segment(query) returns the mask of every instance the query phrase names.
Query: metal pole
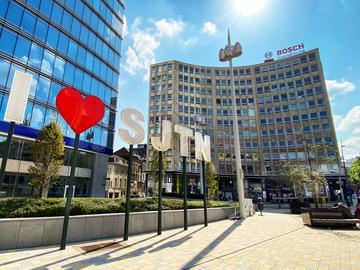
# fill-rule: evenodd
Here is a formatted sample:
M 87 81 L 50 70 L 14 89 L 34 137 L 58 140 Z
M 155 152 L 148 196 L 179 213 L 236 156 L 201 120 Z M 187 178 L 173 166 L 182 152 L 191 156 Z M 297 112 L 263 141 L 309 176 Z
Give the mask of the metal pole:
M 68 227 L 70 213 L 71 207 L 71 202 L 73 194 L 74 177 L 77 160 L 78 152 L 80 134 L 76 134 L 73 152 L 72 162 L 71 166 L 70 177 L 68 185 L 66 204 L 64 219 L 62 233 L 61 239 L 60 250 L 64 250 L 66 247 L 66 242 Z
M 129 152 L 128 169 L 127 181 L 126 192 L 126 198 L 125 217 L 124 237 L 124 241 L 126 241 L 128 240 L 129 222 L 130 202 L 131 183 L 132 177 L 132 173 L 133 153 L 133 145 L 131 144 L 129 148 Z
M 0 190 L 1 192 L 3 182 L 5 175 L 6 165 L 10 150 L 12 138 L 14 132 L 15 122 L 11 121 L 9 124 L 9 126 L 7 138 L 3 154 L 2 159 L 1 167 L 0 172 Z
M 233 129 L 234 135 L 235 154 L 236 162 L 237 189 L 238 196 L 239 200 L 240 214 L 240 218 L 246 218 L 245 212 L 244 193 L 243 173 L 242 169 L 241 158 L 241 153 L 239 136 L 238 119 L 237 115 L 236 98 L 235 94 L 234 75 L 232 61 L 230 58 L 229 62 L 229 66 L 231 70 L 231 77 L 232 99 L 232 107 L 234 119 Z M 230 45 L 231 47 L 230 33 L 228 33 L 228 45 Z
M 159 151 L 159 160 L 158 158 L 159 164 L 159 170 L 158 175 L 159 173 L 158 188 L 158 235 L 161 235 L 162 215 L 162 183 L 163 179 L 162 175 L 163 165 L 163 160 L 162 151 Z
M 205 162 L 206 161 L 202 160 L 202 180 L 203 184 L 204 204 L 204 225 L 207 226 L 208 226 L 207 209 L 207 196 L 206 183 Z
M 348 196 L 348 186 L 347 171 L 346 167 L 344 154 L 343 149 L 345 147 L 342 143 L 342 139 L 341 141 L 341 145 L 342 157 L 344 170 L 345 180 L 345 192 L 344 196 L 345 202 Z
M 187 183 L 186 166 L 186 158 L 184 155 L 182 158 L 183 165 L 182 168 L 183 169 L 182 174 L 184 198 L 183 197 L 184 211 L 184 230 L 186 230 L 188 229 L 187 214 Z

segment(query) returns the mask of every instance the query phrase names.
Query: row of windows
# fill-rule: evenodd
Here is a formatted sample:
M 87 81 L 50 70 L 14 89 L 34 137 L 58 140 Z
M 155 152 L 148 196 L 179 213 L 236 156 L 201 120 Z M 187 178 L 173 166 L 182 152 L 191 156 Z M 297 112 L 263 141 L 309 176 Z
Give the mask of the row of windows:
M 257 87 L 257 93 L 260 94 L 264 92 L 276 91 L 288 89 L 291 89 L 295 87 L 301 87 L 305 85 L 309 85 L 317 83 L 321 81 L 320 76 L 315 74 L 312 79 L 309 77 L 293 81 L 289 81 L 285 83 L 274 84 L 262 87 Z M 234 82 L 235 86 L 239 86 L 252 85 L 252 79 L 248 79 L 246 80 L 235 80 Z M 231 86 L 231 80 L 215 80 L 216 86 Z M 213 83 L 212 79 L 201 79 L 195 78 L 195 83 L 198 83 L 210 85 Z M 189 81 L 184 77 L 183 79 L 182 75 L 179 75 L 179 82 L 187 82 Z M 216 89 L 216 94 L 220 96 L 220 89 Z M 192 91 L 189 92 L 194 93 L 194 87 L 189 86 Z M 226 94 L 231 95 L 231 91 L 229 88 Z M 189 89 L 186 85 L 183 90 L 185 91 Z M 239 89 L 236 89 L 236 94 L 239 94 Z M 179 84 L 179 91 L 182 91 L 182 89 Z M 190 83 L 194 83 L 194 81 L 190 80 Z M 227 90 L 222 90 L 225 91 Z
M 319 118 L 327 118 L 328 114 L 327 111 L 322 111 L 319 113 L 316 112 L 310 113 L 310 118 L 308 114 L 302 114 L 301 116 L 297 115 L 294 115 L 290 118 L 290 116 L 288 117 L 283 117 L 285 118 L 280 117 L 265 119 L 260 119 L 260 125 L 272 125 L 275 123 L 280 124 L 285 123 L 289 123 L 291 122 L 291 118 L 293 122 L 297 122 L 301 120 L 300 119 L 304 122 L 304 121 L 308 121 L 309 119 L 314 120 Z
M 47 61 L 49 62 L 47 72 L 51 73 L 56 59 L 56 66 L 59 70 L 63 70 L 65 65 L 65 60 L 40 46 L 6 28 L 2 28 L 0 40 L 0 50 L 10 55 L 15 55 L 20 61 L 38 68 L 40 67 L 40 60 L 47 57 Z M 74 41 L 62 33 L 57 32 L 58 35 L 53 45 L 59 44 L 58 51 L 66 55 L 79 64 L 94 74 L 95 74 L 111 85 L 116 89 L 118 84 L 119 75 L 114 71 L 105 63 L 81 46 L 80 46 Z M 36 28 L 35 31 L 35 35 L 39 38 Z M 54 32 L 48 35 L 49 36 L 55 33 Z M 74 70 L 74 66 L 71 63 L 71 65 Z M 29 57 L 31 62 L 28 63 Z M 57 40 L 59 37 L 59 43 Z
M 32 79 L 29 96 L 30 98 L 34 98 L 42 102 L 47 103 L 53 106 L 55 105 L 55 98 L 57 94 L 64 86 L 57 83 L 56 82 L 22 67 L 6 60 L 0 59 L 0 87 L 10 91 L 13 77 L 16 69 L 18 70 L 32 74 Z M 69 68 L 64 75 L 64 67 L 60 68 L 55 64 L 52 75 L 58 79 L 62 79 L 69 84 L 74 86 L 79 89 L 83 89 L 85 93 L 97 96 L 102 99 L 105 103 L 110 104 L 114 107 L 116 107 L 116 101 L 117 93 L 111 90 L 102 83 L 97 80 L 86 73 L 85 77 L 81 70 L 77 68 L 71 72 Z M 46 73 L 51 67 L 47 58 L 42 59 L 32 60 L 38 65 L 40 69 Z M 107 107 L 105 111 L 110 111 Z M 0 42 L 0 50 L 2 44 Z M 61 77 L 64 76 L 64 79 Z
M 302 102 L 303 103 L 296 103 L 287 105 L 271 107 L 260 107 L 259 110 L 259 114 L 268 114 L 284 112 L 293 111 L 303 110 L 317 106 L 323 106 L 324 104 L 324 99 L 317 99 L 317 102 L 314 101 L 316 100 L 310 100 L 306 103 Z
M 84 57 L 88 50 L 81 46 L 54 27 L 38 17 L 27 11 L 18 5 L 12 2 L 11 1 L 6 16 L 6 20 L 11 22 L 25 31 L 39 39 L 55 49 L 57 49 L 63 53 L 68 55 L 68 44 L 76 44 Z M 115 52 L 104 42 L 100 39 L 87 28 L 69 14 L 69 13 L 64 12 L 63 16 L 56 20 L 63 28 L 73 35 L 74 39 L 84 38 L 83 42 L 94 52 L 102 56 L 107 62 L 101 64 L 111 64 L 115 70 L 119 69 L 120 56 L 115 54 Z M 51 1 L 43 1 L 40 8 L 47 5 L 51 4 Z M 94 56 L 92 53 L 88 52 L 90 56 L 100 62 L 101 60 Z M 54 3 L 54 11 L 56 5 L 59 9 L 61 7 Z M 83 60 L 78 62 L 80 63 L 86 58 L 80 58 Z M 76 54 L 74 59 L 76 62 Z
M 72 0 L 65 1 L 65 5 L 75 13 L 79 17 L 82 22 L 86 22 L 91 28 L 92 30 L 97 32 L 100 37 L 104 37 L 104 40 L 107 41 L 119 52 L 121 48 L 121 40 L 118 35 L 121 35 L 122 25 L 120 21 L 116 17 L 116 27 L 111 23 L 112 26 L 120 32 L 117 34 L 102 20 L 86 5 L 80 0 L 76 1 Z M 40 10 L 43 14 L 47 16 L 53 21 L 61 25 L 62 17 L 70 20 L 65 24 L 71 25 L 71 21 L 70 17 L 74 17 L 66 11 L 59 5 L 53 1 L 30 0 L 26 0 L 28 4 L 29 4 L 37 10 Z M 112 12 L 105 6 L 107 5 L 101 4 L 102 10 L 97 9 L 102 16 L 113 16 Z M 78 20 L 75 17 L 74 20 L 75 24 L 83 27 L 81 28 L 86 28 L 88 33 L 92 35 L 97 36 L 89 28 L 84 25 Z
M 297 160 L 295 159 L 301 160 L 305 160 L 306 157 L 305 152 L 291 152 L 287 153 L 282 152 L 278 153 L 272 153 L 270 156 L 270 153 L 264 153 L 263 158 L 265 161 L 276 160 Z M 328 151 L 327 154 L 328 157 L 332 158 L 336 157 L 336 155 L 335 151 Z M 323 152 L 321 157 L 322 159 L 325 155 Z
M 243 75 L 249 75 L 253 73 L 259 74 L 257 73 L 271 71 L 276 69 L 280 69 L 292 66 L 298 66 L 296 65 L 307 63 L 308 61 L 312 61 L 316 60 L 316 56 L 314 52 L 312 52 L 307 55 L 300 56 L 300 58 L 296 58 L 294 59 L 276 63 L 277 64 L 271 64 L 259 67 L 259 66 L 253 68 L 253 72 L 252 72 L 251 68 L 234 68 L 234 76 Z M 216 70 L 202 68 L 184 65 L 182 64 L 178 64 L 178 70 L 181 72 L 192 74 L 214 75 L 218 76 L 223 75 L 231 76 L 230 69 L 223 69 L 219 70 L 215 69 Z M 152 72 L 154 73 L 164 71 L 170 68 L 166 69 L 166 64 L 161 67 L 159 66 L 153 67 Z M 172 63 L 171 65 L 170 71 L 172 68 Z M 315 65 L 313 69 L 316 69 Z M 306 73 L 306 68 L 305 71 Z
M 317 64 L 313 64 L 315 65 L 311 65 L 310 68 L 308 66 L 302 67 L 301 72 L 300 69 L 290 70 L 285 72 L 285 77 L 288 79 L 293 77 L 298 76 L 310 73 L 310 69 L 312 73 L 313 72 L 318 70 L 318 68 Z M 282 72 L 281 72 L 277 74 L 271 74 L 269 79 L 269 76 L 257 77 L 256 78 L 256 83 L 260 83 L 272 81 L 283 80 L 284 78 L 284 73 Z

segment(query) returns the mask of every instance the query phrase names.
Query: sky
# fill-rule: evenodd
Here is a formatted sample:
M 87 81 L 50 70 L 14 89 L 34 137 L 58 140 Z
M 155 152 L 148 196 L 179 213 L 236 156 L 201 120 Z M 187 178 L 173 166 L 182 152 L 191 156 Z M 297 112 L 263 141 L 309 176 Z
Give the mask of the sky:
M 328 91 L 330 96 L 331 108 L 339 144 L 342 139 L 345 158 L 352 158 L 360 153 L 360 51 L 358 47 L 360 40 L 360 1 L 355 0 L 207 0 L 125 0 L 125 23 L 123 31 L 122 53 L 116 124 L 116 130 L 121 126 L 120 111 L 129 107 L 139 110 L 147 120 L 148 112 L 148 69 L 150 64 L 171 60 L 176 60 L 204 66 L 224 66 L 228 64 L 218 62 L 218 51 L 226 45 L 228 28 L 230 29 L 232 42 L 239 41 L 243 49 L 242 56 L 235 59 L 234 65 L 238 66 L 255 64 L 264 62 L 264 53 L 268 51 L 276 52 L 277 50 L 301 43 L 305 44 L 305 50 L 319 48 Z M 117 130 L 114 145 L 114 150 L 127 145 L 119 139 Z M 145 131 L 147 127 L 146 121 L 143 126 Z

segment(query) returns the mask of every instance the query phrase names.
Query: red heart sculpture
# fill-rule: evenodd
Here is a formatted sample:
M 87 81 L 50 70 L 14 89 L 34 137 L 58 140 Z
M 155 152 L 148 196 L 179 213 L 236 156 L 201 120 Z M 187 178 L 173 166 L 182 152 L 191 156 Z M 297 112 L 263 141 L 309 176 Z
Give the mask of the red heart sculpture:
M 94 96 L 87 96 L 84 100 L 80 93 L 80 92 L 73 88 L 63 88 L 58 94 L 56 98 L 56 105 L 61 115 L 70 126 L 75 133 L 79 135 L 84 131 L 91 127 L 95 125 L 103 118 L 104 112 L 104 104 L 98 97 Z

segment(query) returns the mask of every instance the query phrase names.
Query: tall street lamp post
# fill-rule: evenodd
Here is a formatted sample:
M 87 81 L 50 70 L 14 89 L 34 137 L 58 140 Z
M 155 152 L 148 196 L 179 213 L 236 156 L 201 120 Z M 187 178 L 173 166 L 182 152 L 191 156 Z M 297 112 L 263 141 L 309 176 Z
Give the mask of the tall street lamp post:
M 220 49 L 219 54 L 219 60 L 223 62 L 227 61 L 229 62 L 229 66 L 231 70 L 231 77 L 232 99 L 232 107 L 234 120 L 233 127 L 234 139 L 235 151 L 236 165 L 237 187 L 237 191 L 239 200 L 240 212 L 240 218 L 246 218 L 245 212 L 244 197 L 244 182 L 243 184 L 244 177 L 241 162 L 241 154 L 239 136 L 238 120 L 237 113 L 235 92 L 234 77 L 233 67 L 232 63 L 232 59 L 241 55 L 242 53 L 242 48 L 239 42 L 236 42 L 234 46 L 231 46 L 230 33 L 228 29 L 228 43 L 225 49 Z
M 343 146 L 342 141 L 340 141 L 342 154 L 343 165 L 345 178 L 345 189 L 344 200 L 347 201 L 348 193 L 349 195 L 348 184 L 348 180 L 347 171 L 346 167 L 344 154 L 343 149 L 343 148 L 347 146 L 345 145 L 344 144 Z
M 207 194 L 206 181 L 206 177 L 205 175 L 206 171 L 205 160 L 202 160 L 201 163 L 200 168 L 200 172 L 201 180 L 202 186 L 201 184 L 202 189 L 204 206 L 204 225 L 207 226 L 208 226 L 207 212 Z M 197 127 L 201 134 L 202 134 L 202 126 L 205 126 L 206 124 L 206 119 L 202 116 L 198 114 L 194 116 L 194 120 Z

